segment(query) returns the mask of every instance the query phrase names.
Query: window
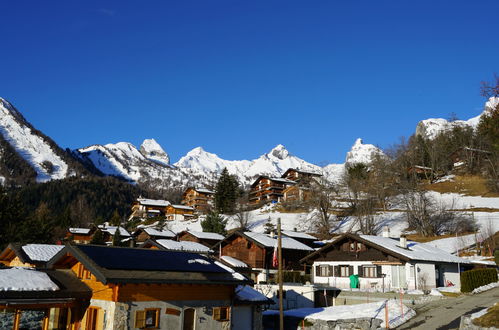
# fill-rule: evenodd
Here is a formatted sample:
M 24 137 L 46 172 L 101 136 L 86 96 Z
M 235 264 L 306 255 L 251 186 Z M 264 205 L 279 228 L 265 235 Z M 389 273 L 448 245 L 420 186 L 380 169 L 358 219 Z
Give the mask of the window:
M 340 265 L 339 268 L 339 276 L 342 277 L 348 277 L 353 274 L 353 266 L 344 265 Z
M 363 277 L 368 278 L 375 278 L 377 277 L 376 266 L 362 266 L 363 270 Z
M 213 310 L 213 319 L 219 321 L 228 321 L 230 318 L 230 308 L 228 307 L 215 307 Z
M 159 328 L 159 323 L 160 309 L 154 308 L 150 309 L 147 309 L 139 311 L 136 311 L 135 316 L 135 328 L 145 329 L 158 328 Z
M 316 276 L 323 277 L 333 276 L 333 266 L 327 265 L 317 265 L 316 268 Z
M 86 323 L 86 328 L 84 329 L 93 330 L 97 329 L 97 322 L 98 312 L 98 308 L 93 307 L 89 307 L 87 310 L 86 320 L 85 325 Z

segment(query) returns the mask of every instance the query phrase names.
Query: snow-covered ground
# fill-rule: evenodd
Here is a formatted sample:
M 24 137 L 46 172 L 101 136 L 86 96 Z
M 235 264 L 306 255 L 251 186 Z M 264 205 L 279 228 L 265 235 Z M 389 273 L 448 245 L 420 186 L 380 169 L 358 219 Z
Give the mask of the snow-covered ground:
M 490 290 L 494 288 L 499 287 L 499 282 L 496 282 L 492 283 L 476 288 L 472 291 L 472 294 L 475 294 Z
M 360 318 L 376 318 L 382 320 L 382 326 L 386 325 L 385 312 L 385 302 L 376 302 L 374 303 L 336 306 L 323 308 L 304 308 L 284 311 L 285 315 L 293 317 L 302 318 L 313 321 L 314 320 L 320 320 L 329 321 Z M 388 306 L 388 316 L 390 328 L 393 328 L 401 325 L 416 315 L 415 311 L 405 305 L 401 305 L 399 301 L 395 300 L 387 300 L 386 302 Z M 264 312 L 264 315 L 274 315 L 280 313 L 274 310 Z

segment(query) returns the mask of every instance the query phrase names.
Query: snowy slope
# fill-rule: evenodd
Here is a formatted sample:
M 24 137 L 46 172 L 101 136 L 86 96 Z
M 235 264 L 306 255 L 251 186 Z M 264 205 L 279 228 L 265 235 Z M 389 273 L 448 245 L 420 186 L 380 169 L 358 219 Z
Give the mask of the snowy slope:
M 143 141 L 143 142 L 140 148 L 140 153 L 150 160 L 164 166 L 169 166 L 170 162 L 169 156 L 157 142 L 153 139 L 147 139 Z
M 46 137 L 39 134 L 10 103 L 0 97 L 0 132 L 5 140 L 9 143 L 22 158 L 26 160 L 31 167 L 37 172 L 37 182 L 43 182 L 55 179 L 61 179 L 73 174 L 68 165 L 61 157 L 62 150 L 55 150 L 51 146 Z
M 442 118 L 432 118 L 420 121 L 416 128 L 416 135 L 423 136 L 427 138 L 432 139 L 436 137 L 440 133 L 449 130 L 453 129 L 455 127 L 469 127 L 476 128 L 480 120 L 481 116 L 495 108 L 499 103 L 499 98 L 495 97 L 491 97 L 485 104 L 483 112 L 479 115 L 468 120 L 457 120 L 452 122 Z
M 358 138 L 355 142 L 350 151 L 347 153 L 345 163 L 351 165 L 359 163 L 369 164 L 373 159 L 376 155 L 383 156 L 385 155 L 380 149 L 375 146 L 371 144 L 364 144 L 362 139 Z

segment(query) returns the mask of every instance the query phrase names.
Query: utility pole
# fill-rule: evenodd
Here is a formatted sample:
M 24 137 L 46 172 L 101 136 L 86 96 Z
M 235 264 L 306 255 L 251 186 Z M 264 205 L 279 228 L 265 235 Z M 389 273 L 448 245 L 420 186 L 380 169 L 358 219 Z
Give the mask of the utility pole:
M 279 310 L 280 326 L 280 330 L 284 330 L 284 322 L 283 301 L 283 280 L 282 257 L 282 249 L 281 224 L 281 220 L 282 219 L 278 218 L 278 271 L 279 293 Z

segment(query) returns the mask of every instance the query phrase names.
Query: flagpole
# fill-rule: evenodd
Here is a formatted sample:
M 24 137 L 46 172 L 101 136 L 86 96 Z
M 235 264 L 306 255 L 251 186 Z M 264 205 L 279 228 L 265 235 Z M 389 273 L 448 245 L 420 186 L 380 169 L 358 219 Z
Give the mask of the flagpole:
M 284 330 L 284 323 L 283 302 L 283 280 L 282 257 L 282 251 L 281 228 L 281 220 L 282 219 L 278 218 L 278 271 L 279 293 L 279 306 L 280 326 L 280 330 Z

